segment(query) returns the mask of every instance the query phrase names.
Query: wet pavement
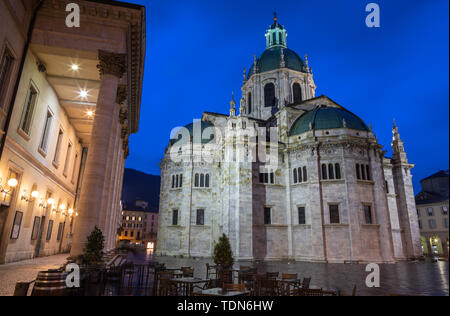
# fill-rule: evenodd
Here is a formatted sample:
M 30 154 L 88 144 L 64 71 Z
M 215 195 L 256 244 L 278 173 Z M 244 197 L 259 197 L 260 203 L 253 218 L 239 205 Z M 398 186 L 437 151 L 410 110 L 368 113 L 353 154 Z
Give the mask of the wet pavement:
M 367 288 L 366 279 L 369 274 L 366 270 L 366 265 L 348 264 L 331 264 L 296 262 L 268 262 L 260 263 L 240 262 L 234 265 L 237 270 L 240 265 L 257 267 L 259 273 L 271 272 L 290 273 L 298 273 L 299 277 L 312 277 L 311 285 L 330 290 L 340 290 L 347 294 L 351 294 L 354 286 L 357 285 L 357 295 L 372 296 L 381 296 L 390 294 L 436 296 L 449 296 L 449 266 L 448 262 L 433 263 L 425 260 L 425 262 L 403 262 L 393 265 L 380 265 L 380 288 Z M 155 260 L 160 263 L 165 263 L 167 268 L 178 268 L 186 266 L 194 267 L 195 277 L 206 278 L 206 263 L 213 264 L 212 260 L 186 259 L 166 257 L 154 258 L 150 253 L 133 254 L 129 255 L 129 260 L 139 264 Z

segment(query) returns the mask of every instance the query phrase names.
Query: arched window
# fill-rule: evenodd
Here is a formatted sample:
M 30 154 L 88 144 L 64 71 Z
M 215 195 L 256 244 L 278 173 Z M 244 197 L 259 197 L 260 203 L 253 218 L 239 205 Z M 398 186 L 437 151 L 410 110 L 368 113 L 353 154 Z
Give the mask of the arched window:
M 183 187 L 183 176 L 181 173 L 179 181 L 179 186 L 180 188 Z
M 172 178 L 172 188 L 175 188 L 175 175 L 173 175 Z
M 365 166 L 363 165 L 361 165 L 361 174 L 362 180 L 366 180 Z
M 276 103 L 275 94 L 275 86 L 273 83 L 269 83 L 265 85 L 264 90 L 265 107 L 275 107 Z
M 297 170 L 298 169 L 294 169 L 293 172 L 293 174 L 294 184 L 298 183 Z
M 360 165 L 358 164 L 356 164 L 356 175 L 358 180 L 361 180 L 360 167 Z
M 293 101 L 295 104 L 303 102 L 302 101 L 302 94 L 301 87 L 299 83 L 294 83 L 293 86 Z
M 369 165 L 366 165 L 366 172 L 367 180 L 370 181 L 372 180 L 370 169 Z
M 323 180 L 327 180 L 328 179 L 327 174 L 327 166 L 328 165 L 324 164 L 322 166 L 322 178 Z
M 333 164 L 329 164 L 328 167 L 328 175 L 330 180 L 331 180 L 335 179 L 334 174 L 334 168 Z
M 337 162 L 335 165 L 335 173 L 336 179 L 341 179 L 341 173 L 340 166 Z
M 199 187 L 199 174 L 195 174 L 195 181 L 194 185 L 195 187 Z
M 248 93 L 248 114 L 251 114 L 252 112 L 252 94 L 250 93 Z
M 201 188 L 205 187 L 205 179 L 204 174 L 201 174 L 200 177 L 200 186 Z
M 179 185 L 179 175 L 176 175 L 176 186 L 178 189 Z
M 306 166 L 304 167 L 303 168 L 303 181 L 306 182 L 308 181 L 307 170 Z
M 302 181 L 302 169 L 300 168 L 298 168 L 298 173 L 299 183 L 303 182 Z
M 205 177 L 205 187 L 208 188 L 210 187 L 210 178 L 209 174 L 206 174 Z

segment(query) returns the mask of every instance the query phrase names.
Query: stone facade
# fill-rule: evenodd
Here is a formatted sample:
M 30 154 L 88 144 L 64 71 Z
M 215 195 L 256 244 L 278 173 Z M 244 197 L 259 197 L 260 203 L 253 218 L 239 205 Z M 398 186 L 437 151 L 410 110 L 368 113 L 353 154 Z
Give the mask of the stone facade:
M 409 164 L 396 125 L 394 129 L 394 159 L 385 158 L 385 154 L 374 133 L 360 119 L 326 96 L 315 97 L 316 88 L 309 65 L 291 52 L 291 59 L 285 59 L 285 36 L 282 44 L 270 45 L 260 59 L 255 60 L 249 75 L 245 74 L 240 105 L 240 115 L 236 115 L 236 103 L 233 98 L 230 105 L 230 115 L 205 112 L 200 123 L 196 122 L 179 131 L 171 141 L 161 165 L 162 180 L 161 185 L 159 230 L 157 254 L 164 256 L 211 257 L 215 242 L 223 232 L 229 237 L 236 260 L 279 260 L 286 259 L 317 262 L 378 262 L 389 263 L 421 256 L 420 244 L 410 170 L 413 166 Z M 332 123 L 334 114 L 321 121 L 318 117 L 323 113 L 342 113 L 346 117 Z M 276 21 L 267 34 L 280 33 L 282 39 L 286 31 Z M 275 53 L 278 65 L 266 71 L 258 70 L 272 67 Z M 304 120 L 309 117 L 311 121 L 305 130 Z M 295 58 L 302 66 L 292 66 Z

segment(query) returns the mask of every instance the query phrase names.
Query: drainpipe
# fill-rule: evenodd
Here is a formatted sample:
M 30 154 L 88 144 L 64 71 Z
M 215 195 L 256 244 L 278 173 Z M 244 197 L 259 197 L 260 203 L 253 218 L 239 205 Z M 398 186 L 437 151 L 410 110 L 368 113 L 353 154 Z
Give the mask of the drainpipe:
M 7 115 L 4 128 L 4 134 L 1 140 L 0 147 L 0 160 L 2 156 L 11 119 L 14 106 L 17 96 L 19 85 L 21 79 L 26 58 L 29 48 L 33 31 L 35 24 L 38 12 L 42 6 L 45 0 L 40 0 L 36 7 L 33 11 L 31 21 L 28 29 L 27 38 L 23 51 L 16 82 L 14 88 L 13 93 Z

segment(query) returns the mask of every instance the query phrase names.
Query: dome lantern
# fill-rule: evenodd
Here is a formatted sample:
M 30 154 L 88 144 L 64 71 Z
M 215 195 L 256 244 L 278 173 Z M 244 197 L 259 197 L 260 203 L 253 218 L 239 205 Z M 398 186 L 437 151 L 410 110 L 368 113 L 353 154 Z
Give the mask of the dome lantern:
M 287 48 L 287 32 L 283 26 L 278 23 L 277 15 L 278 14 L 274 13 L 274 23 L 266 33 L 266 43 L 267 49 L 273 48 L 276 47 L 280 47 Z

